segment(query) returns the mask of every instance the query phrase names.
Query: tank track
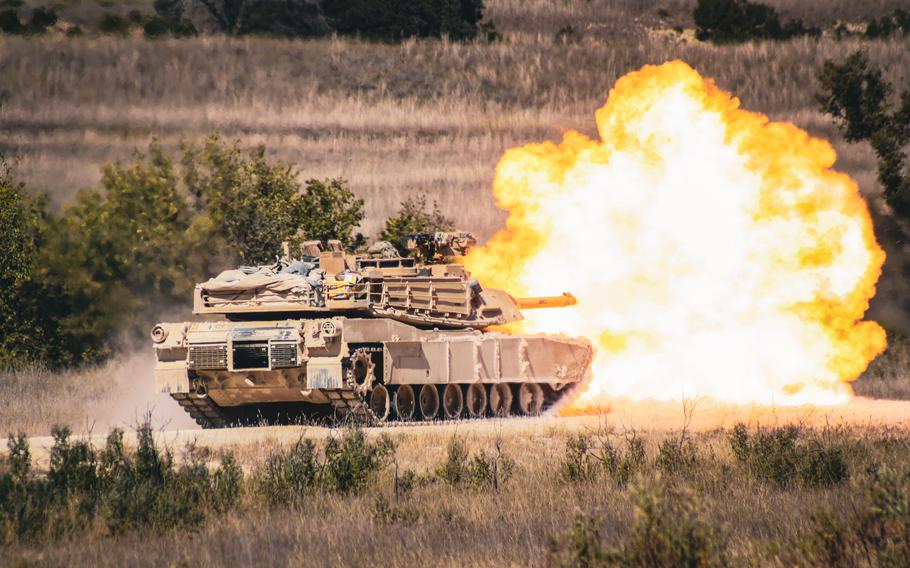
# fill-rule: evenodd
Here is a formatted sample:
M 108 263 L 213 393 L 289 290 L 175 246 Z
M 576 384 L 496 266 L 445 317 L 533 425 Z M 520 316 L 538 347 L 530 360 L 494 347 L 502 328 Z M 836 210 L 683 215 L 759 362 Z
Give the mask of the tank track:
M 207 396 L 202 396 L 192 393 L 172 393 L 171 395 L 190 416 L 195 420 L 197 424 L 203 428 L 219 428 L 229 424 L 226 416 L 216 404 Z
M 367 403 L 366 397 L 353 390 L 336 390 L 324 392 L 329 399 L 334 409 L 337 419 L 343 422 L 350 422 L 358 424 L 374 424 L 382 422 L 373 412 Z
M 362 425 L 380 425 L 430 423 L 446 419 L 440 417 L 433 420 L 416 418 L 408 420 L 399 420 L 391 412 L 386 420 L 379 417 L 370 408 L 368 397 L 356 389 L 323 391 L 330 401 L 333 415 L 325 420 L 309 419 L 302 413 L 297 422 L 289 421 L 285 423 L 298 423 L 321 422 L 327 425 L 355 424 Z M 171 395 L 180 405 L 201 427 L 206 429 L 223 427 L 250 422 L 231 415 L 228 409 L 223 409 L 217 405 L 207 396 L 200 396 L 194 393 L 172 393 Z M 572 402 L 584 391 L 584 387 L 590 378 L 558 391 L 549 390 L 545 399 L 541 414 L 559 410 Z M 256 406 L 246 409 L 250 416 L 256 416 Z M 521 416 L 514 412 L 510 416 Z M 286 418 L 291 418 L 289 412 Z

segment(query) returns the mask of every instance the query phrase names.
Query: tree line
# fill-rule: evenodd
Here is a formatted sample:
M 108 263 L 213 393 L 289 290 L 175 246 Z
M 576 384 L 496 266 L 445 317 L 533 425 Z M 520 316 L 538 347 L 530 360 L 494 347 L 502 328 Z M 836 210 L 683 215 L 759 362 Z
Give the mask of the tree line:
M 57 216 L 49 212 L 47 198 L 29 191 L 6 162 L 0 169 L 0 318 L 0 368 L 39 365 L 52 368 L 102 362 L 121 340 L 144 336 L 147 327 L 166 312 L 187 305 L 196 283 L 231 265 L 273 263 L 284 241 L 339 239 L 350 249 L 363 248 L 367 240 L 355 230 L 364 218 L 364 201 L 356 197 L 344 179 L 309 179 L 302 183 L 296 166 L 268 158 L 264 147 L 243 150 L 237 141 L 226 141 L 215 134 L 202 143 L 184 143 L 175 157 L 154 141 L 131 162 L 105 165 L 99 188 L 80 191 L 74 203 Z M 453 223 L 423 198 L 408 198 L 387 222 L 380 236 L 402 249 L 408 233 L 449 229 Z

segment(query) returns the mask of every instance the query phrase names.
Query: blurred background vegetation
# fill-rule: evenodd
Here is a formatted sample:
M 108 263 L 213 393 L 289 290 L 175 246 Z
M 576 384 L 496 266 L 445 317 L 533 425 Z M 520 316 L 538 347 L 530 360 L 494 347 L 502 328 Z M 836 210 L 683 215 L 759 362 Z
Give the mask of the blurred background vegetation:
M 309 179 L 301 185 L 294 166 L 266 158 L 262 146 L 243 151 L 237 142 L 227 142 L 215 134 L 199 145 L 185 143 L 177 159 L 154 142 L 131 162 L 105 165 L 100 188 L 80 191 L 74 203 L 57 216 L 47 211 L 45 198 L 30 194 L 4 163 L 0 180 L 0 286 L 0 368 L 34 365 L 57 367 L 100 362 L 109 355 L 117 338 L 141 337 L 149 323 L 173 306 L 186 305 L 195 284 L 227 266 L 269 264 L 278 259 L 283 241 L 340 239 L 349 249 L 364 245 L 364 237 L 354 232 L 363 218 L 363 200 L 355 197 L 344 179 Z M 435 206 L 428 212 L 425 200 L 405 200 L 399 214 L 389 219 L 382 235 L 402 247 L 408 233 L 451 226 Z

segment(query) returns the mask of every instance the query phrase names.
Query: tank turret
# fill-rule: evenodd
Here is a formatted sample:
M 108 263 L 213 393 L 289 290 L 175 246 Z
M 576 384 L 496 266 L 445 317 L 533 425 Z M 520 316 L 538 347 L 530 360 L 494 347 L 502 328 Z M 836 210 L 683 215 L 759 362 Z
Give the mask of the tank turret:
M 407 240 L 414 257 L 402 257 L 391 243 L 377 242 L 363 254 L 346 253 L 336 241 L 324 248 L 317 242 L 304 242 L 298 247 L 284 246 L 284 256 L 271 265 L 233 268 L 195 287 L 193 313 L 223 315 L 226 320 L 159 324 L 151 331 L 158 358 L 155 374 L 159 390 L 169 392 L 202 426 L 221 426 L 261 420 L 282 421 L 353 419 L 368 421 L 453 419 L 464 416 L 538 414 L 577 388 L 585 378 L 593 351 L 588 340 L 557 336 L 509 334 L 488 329 L 521 320 L 523 309 L 568 307 L 576 302 L 572 295 L 517 299 L 502 290 L 482 287 L 458 261 L 476 241 L 469 232 L 417 234 Z

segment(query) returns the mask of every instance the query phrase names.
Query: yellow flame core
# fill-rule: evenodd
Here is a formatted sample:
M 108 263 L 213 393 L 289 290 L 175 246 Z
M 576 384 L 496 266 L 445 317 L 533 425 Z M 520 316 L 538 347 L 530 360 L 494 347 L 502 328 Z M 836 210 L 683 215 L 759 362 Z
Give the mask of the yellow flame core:
M 885 331 L 875 322 L 862 320 L 886 256 L 875 239 L 867 207 L 851 177 L 831 170 L 837 156 L 828 142 L 812 137 L 792 124 L 771 122 L 763 115 L 739 109 L 739 101 L 681 61 L 647 67 L 620 78 L 596 116 L 600 142 L 570 130 L 560 144 L 536 143 L 506 151 L 498 165 L 493 189 L 498 205 L 509 213 L 505 228 L 466 258 L 466 266 L 484 285 L 505 289 L 516 295 L 556 295 L 568 290 L 579 299 L 573 308 L 528 311 L 520 330 L 587 336 L 596 346 L 592 383 L 572 408 L 602 407 L 609 397 L 672 399 L 705 396 L 724 402 L 774 404 L 837 404 L 853 396 L 849 385 L 886 346 Z

